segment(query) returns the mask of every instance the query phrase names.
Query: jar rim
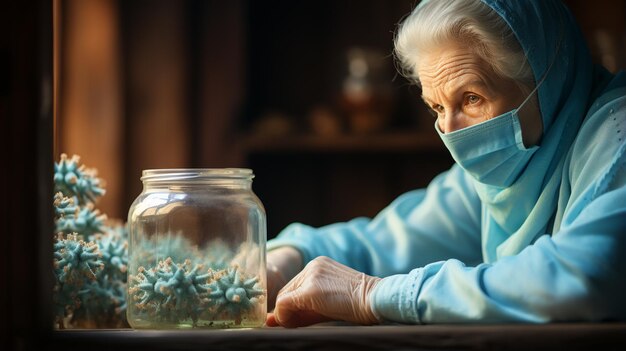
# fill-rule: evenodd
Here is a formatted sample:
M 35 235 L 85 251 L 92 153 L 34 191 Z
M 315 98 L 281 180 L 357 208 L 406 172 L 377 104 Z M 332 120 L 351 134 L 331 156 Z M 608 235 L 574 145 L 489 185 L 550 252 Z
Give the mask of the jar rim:
M 180 181 L 186 181 L 209 180 L 217 179 L 228 180 L 250 180 L 255 177 L 251 169 L 243 168 L 172 168 L 170 169 L 147 169 L 142 171 L 141 181 L 145 182 Z

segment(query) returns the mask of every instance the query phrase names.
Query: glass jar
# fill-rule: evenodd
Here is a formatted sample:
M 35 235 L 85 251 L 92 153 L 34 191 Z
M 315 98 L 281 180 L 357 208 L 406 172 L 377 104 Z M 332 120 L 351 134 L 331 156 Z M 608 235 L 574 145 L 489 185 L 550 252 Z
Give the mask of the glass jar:
M 158 170 L 144 170 L 142 176 L 143 190 L 131 206 L 128 217 L 129 235 L 129 267 L 127 319 L 132 328 L 149 329 L 206 328 L 261 327 L 266 320 L 266 272 L 265 268 L 266 218 L 263 205 L 251 189 L 253 174 L 250 169 L 162 169 Z

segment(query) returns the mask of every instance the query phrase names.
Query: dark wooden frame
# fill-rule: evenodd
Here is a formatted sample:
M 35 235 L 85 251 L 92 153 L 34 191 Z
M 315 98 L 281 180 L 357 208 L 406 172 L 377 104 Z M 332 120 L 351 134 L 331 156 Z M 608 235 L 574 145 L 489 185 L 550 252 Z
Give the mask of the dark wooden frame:
M 52 250 L 52 238 L 49 234 L 52 228 L 53 214 L 50 196 L 52 190 L 53 154 L 53 32 L 52 28 L 53 2 L 49 0 L 38 0 L 25 2 L 16 1 L 5 4 L 0 12 L 0 71 L 0 111 L 2 115 L 1 148 L 8 159 L 3 160 L 2 183 L 5 190 L 2 203 L 2 226 L 0 275 L 3 281 L 1 286 L 2 350 L 32 349 L 38 340 L 50 339 L 51 326 Z

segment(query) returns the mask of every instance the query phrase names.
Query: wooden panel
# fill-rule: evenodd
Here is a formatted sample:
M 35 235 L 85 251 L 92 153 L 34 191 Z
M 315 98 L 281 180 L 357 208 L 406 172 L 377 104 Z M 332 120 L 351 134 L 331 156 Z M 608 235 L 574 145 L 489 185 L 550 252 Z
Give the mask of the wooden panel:
M 196 50 L 196 57 L 192 57 L 192 67 L 198 70 L 190 77 L 198 79 L 191 92 L 196 98 L 194 102 L 196 110 L 197 126 L 195 138 L 198 142 L 194 145 L 195 167 L 241 167 L 244 161 L 236 137 L 237 120 L 243 103 L 245 82 L 245 32 L 244 13 L 247 3 L 241 0 L 223 1 L 219 0 L 205 1 L 192 1 L 191 11 L 197 11 L 194 21 L 197 28 L 197 42 L 192 45 Z
M 122 181 L 123 129 L 120 75 L 117 2 L 113 0 L 94 0 L 90 1 L 66 0 L 61 3 L 63 8 L 62 49 L 60 54 L 61 64 L 60 88 L 61 92 L 58 121 L 58 151 L 81 156 L 83 163 L 90 167 L 97 168 L 99 176 L 106 181 L 107 194 L 98 201 L 97 208 L 112 217 L 126 216 L 125 211 L 120 208 L 121 194 L 123 187 Z M 55 155 L 56 160 L 60 155 Z
M 190 166 L 190 154 L 191 142 L 189 121 L 188 96 L 187 36 L 185 1 L 161 1 L 142 0 L 124 3 L 125 28 L 126 99 L 127 135 L 125 209 L 140 192 L 142 187 L 140 180 L 141 170 L 155 168 L 173 168 Z

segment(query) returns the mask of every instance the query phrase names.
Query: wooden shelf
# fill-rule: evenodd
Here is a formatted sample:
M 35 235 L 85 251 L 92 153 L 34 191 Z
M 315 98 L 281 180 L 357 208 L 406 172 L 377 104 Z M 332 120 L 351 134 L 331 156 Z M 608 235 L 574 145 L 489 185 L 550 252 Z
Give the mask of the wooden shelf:
M 242 147 L 247 154 L 254 153 L 279 152 L 412 152 L 435 151 L 444 151 L 445 147 L 437 135 L 433 133 L 421 132 L 389 132 L 384 134 L 362 135 L 343 135 L 335 136 L 301 135 L 279 136 L 275 137 L 252 135 L 243 137 Z

